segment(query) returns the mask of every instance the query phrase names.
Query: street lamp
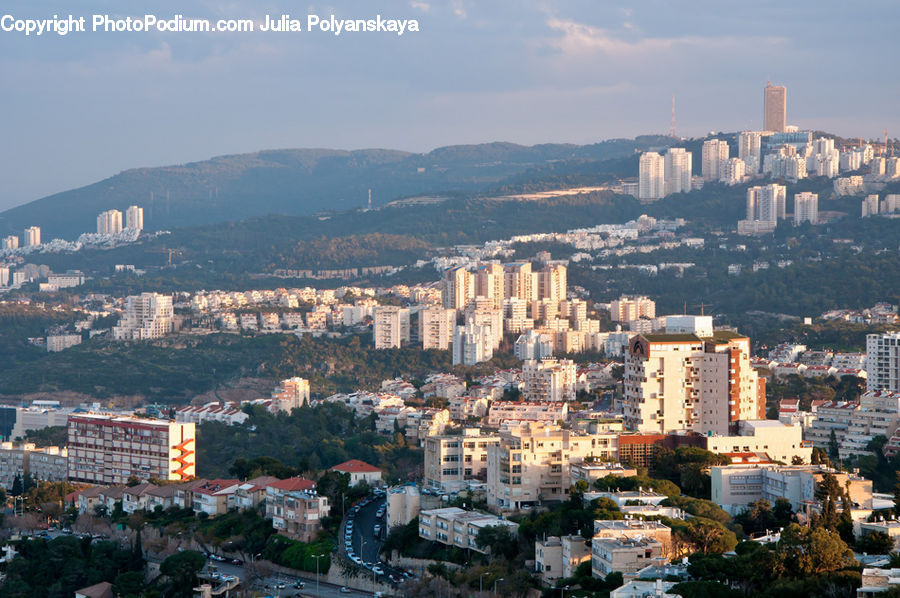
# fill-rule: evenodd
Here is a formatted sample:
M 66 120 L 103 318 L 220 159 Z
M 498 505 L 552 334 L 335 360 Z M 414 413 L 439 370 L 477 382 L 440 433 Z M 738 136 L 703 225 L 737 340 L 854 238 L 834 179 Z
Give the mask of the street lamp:
M 320 597 L 319 572 L 319 559 L 325 557 L 325 554 L 312 555 L 312 557 L 316 559 L 316 595 Z
M 479 582 L 479 593 L 482 593 L 483 591 L 483 578 L 486 574 L 487 573 L 483 573 L 480 575 Z
M 568 586 L 560 587 L 560 597 L 563 598 L 564 598 L 564 592 L 569 589 L 569 586 L 567 585 Z
M 494 588 L 493 592 L 496 597 L 497 594 L 497 587 L 500 582 L 504 581 L 504 578 L 500 578 L 494 581 Z

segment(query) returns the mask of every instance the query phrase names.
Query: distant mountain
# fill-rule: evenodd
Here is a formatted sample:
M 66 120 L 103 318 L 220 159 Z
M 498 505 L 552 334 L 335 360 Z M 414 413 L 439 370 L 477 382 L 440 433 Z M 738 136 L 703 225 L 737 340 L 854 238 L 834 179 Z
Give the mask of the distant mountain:
M 373 205 L 382 205 L 398 198 L 422 194 L 449 193 L 475 193 L 500 186 L 507 181 L 545 165 L 573 161 L 584 171 L 586 162 L 629 157 L 637 151 L 670 143 L 672 139 L 647 135 L 633 140 L 617 139 L 590 145 L 548 144 L 529 146 L 498 142 L 485 144 L 440 147 L 424 155 L 383 149 L 349 151 L 322 149 L 285 149 L 216 157 L 206 161 L 166 167 L 131 169 L 88 186 L 52 195 L 0 213 L 0 234 L 20 234 L 26 226 L 40 225 L 44 240 L 58 237 L 70 239 L 83 232 L 94 232 L 97 213 L 110 209 L 124 210 L 131 204 L 144 206 L 145 226 L 149 231 L 240 220 L 269 214 L 302 215 L 325 210 L 343 210 L 366 206 L 368 189 L 372 189 Z

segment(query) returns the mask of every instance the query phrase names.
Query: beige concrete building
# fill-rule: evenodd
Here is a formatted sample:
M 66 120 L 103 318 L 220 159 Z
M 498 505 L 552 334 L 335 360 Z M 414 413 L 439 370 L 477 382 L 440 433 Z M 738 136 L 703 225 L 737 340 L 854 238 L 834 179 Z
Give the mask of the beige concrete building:
M 586 481 L 590 488 L 596 480 L 607 476 L 628 477 L 637 475 L 637 469 L 626 467 L 617 462 L 592 461 L 586 460 L 578 463 L 572 463 L 570 466 L 570 475 L 573 484 L 579 481 Z
M 386 500 L 386 528 L 389 530 L 395 527 L 407 524 L 417 517 L 421 509 L 421 495 L 418 489 L 415 485 L 409 485 L 391 488 L 387 491 Z
M 572 463 L 579 463 L 590 457 L 601 459 L 614 459 L 617 452 L 617 433 L 581 434 L 552 425 L 533 423 L 526 423 L 517 428 L 501 431 L 499 444 L 488 447 L 487 487 L 487 502 L 490 507 L 502 510 L 514 510 L 548 501 L 565 500 L 571 485 L 570 467 Z
M 463 267 L 455 267 L 445 271 L 442 278 L 442 304 L 445 309 L 462 310 L 474 296 L 475 288 L 472 273 L 468 271 Z
M 572 577 L 579 564 L 591 559 L 591 551 L 584 537 L 576 535 L 560 537 L 552 536 L 537 540 L 535 544 L 535 571 L 545 584 L 552 584 L 556 579 Z
M 487 457 L 488 447 L 498 445 L 501 437 L 497 434 L 486 434 L 475 428 L 466 428 L 462 435 L 442 436 L 428 436 L 424 442 L 424 486 L 449 491 L 459 490 L 465 486 L 467 481 L 474 480 L 486 481 L 487 477 Z
M 438 509 L 424 510 L 419 513 L 419 537 L 443 544 L 485 553 L 485 550 L 477 546 L 476 539 L 479 531 L 485 527 L 500 526 L 507 527 L 515 535 L 518 529 L 518 524 L 490 514 L 468 511 L 455 507 L 447 507 Z
M 489 263 L 479 266 L 475 273 L 475 296 L 487 298 L 491 300 L 491 305 L 494 309 L 498 309 L 502 308 L 504 299 L 504 271 L 503 266 L 497 263 Z
M 708 435 L 705 440 L 707 450 L 720 454 L 743 453 L 765 453 L 771 460 L 792 465 L 797 458 L 804 464 L 811 464 L 812 444 L 802 440 L 802 428 L 798 425 L 787 425 L 777 420 L 745 420 L 738 422 L 737 435 Z
M 270 405 L 270 411 L 275 413 L 280 412 L 285 412 L 290 413 L 294 408 L 299 408 L 308 403 L 310 394 L 310 390 L 309 381 L 303 378 L 297 377 L 293 377 L 281 381 L 279 385 L 275 388 L 272 394 L 272 401 Z
M 618 299 L 611 302 L 610 307 L 610 318 L 612 321 L 627 322 L 644 318 L 652 319 L 656 317 L 656 309 L 655 302 L 646 296 L 623 296 Z
M 58 482 L 67 480 L 68 453 L 67 448 L 53 447 L 36 448 L 33 443 L 25 443 L 1 442 L 0 447 L 0 486 L 10 490 L 17 476 L 22 480 L 27 472 L 35 480 Z
M 576 368 L 574 362 L 570 360 L 545 359 L 527 361 L 523 364 L 522 373 L 523 386 L 522 394 L 525 401 L 560 402 L 574 401 L 576 394 Z
M 625 357 L 624 388 L 624 409 L 626 428 L 644 433 L 668 433 L 688 430 L 703 434 L 729 434 L 742 419 L 765 419 L 765 380 L 759 377 L 750 365 L 750 339 L 730 331 L 714 331 L 710 337 L 690 333 L 637 335 L 631 339 Z
M 490 409 L 488 415 L 487 426 L 494 428 L 500 427 L 504 424 L 514 422 L 542 422 L 555 423 L 566 420 L 568 416 L 568 404 L 564 402 L 555 403 L 549 402 L 525 401 L 496 401 L 490 405 Z
M 665 562 L 663 544 L 655 539 L 648 537 L 594 538 L 592 542 L 591 550 L 592 576 L 601 579 L 614 571 L 618 571 L 627 576 L 632 576 L 640 570 L 648 566 Z
M 449 350 L 456 323 L 456 310 L 435 306 L 423 308 L 419 313 L 418 327 L 419 339 L 424 350 L 430 349 Z
M 396 306 L 385 305 L 375 307 L 373 311 L 373 336 L 376 349 L 398 348 L 410 341 L 410 310 Z

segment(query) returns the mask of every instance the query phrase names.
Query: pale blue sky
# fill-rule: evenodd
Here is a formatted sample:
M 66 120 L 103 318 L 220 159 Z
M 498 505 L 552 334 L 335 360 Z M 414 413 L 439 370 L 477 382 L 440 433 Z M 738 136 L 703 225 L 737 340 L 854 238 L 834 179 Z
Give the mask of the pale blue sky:
M 45 18 L 55 13 L 143 15 L 260 19 L 266 14 L 334 14 L 340 18 L 396 17 L 419 20 L 421 32 L 400 37 L 389 34 L 137 34 L 85 34 L 31 38 L 0 32 L 0 176 L 0 209 L 92 182 L 128 168 L 180 163 L 218 155 L 284 147 L 387 148 L 424 151 L 444 145 L 502 140 L 528 144 L 548 142 L 590 143 L 607 138 L 668 131 L 671 94 L 676 93 L 679 134 L 761 127 L 762 89 L 767 79 L 788 86 L 788 123 L 853 136 L 900 136 L 900 81 L 890 70 L 900 45 L 894 36 L 900 5 L 892 0 L 851 3 L 842 0 L 731 2 L 713 1 L 485 0 L 333 0 L 324 4 L 275 0 L 85 1 L 80 2 L 4 0 L 0 14 Z

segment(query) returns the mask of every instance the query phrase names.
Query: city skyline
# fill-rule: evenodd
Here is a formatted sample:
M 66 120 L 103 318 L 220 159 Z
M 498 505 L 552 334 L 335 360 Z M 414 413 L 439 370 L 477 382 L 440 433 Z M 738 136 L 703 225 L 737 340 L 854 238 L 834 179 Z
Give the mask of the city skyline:
M 882 10 L 858 11 L 836 3 L 816 17 L 802 8 L 765 3 L 724 15 L 701 4 L 688 21 L 673 7 L 651 3 L 592 6 L 570 1 L 552 7 L 503 3 L 486 6 L 460 1 L 447 6 L 423 2 L 390 2 L 379 4 L 379 12 L 421 21 L 421 31 L 398 37 L 252 34 L 211 38 L 203 35 L 121 34 L 33 38 L 7 33 L 0 35 L 0 76 L 9 82 L 10 140 L 0 157 L 5 183 L 0 210 L 99 180 L 125 169 L 183 163 L 219 155 L 285 147 L 390 148 L 421 152 L 445 145 L 505 141 L 527 144 L 550 142 L 592 143 L 604 139 L 668 131 L 671 94 L 676 95 L 678 135 L 699 136 L 709 131 L 759 130 L 762 126 L 759 91 L 767 79 L 789 88 L 791 99 L 787 123 L 846 136 L 880 138 L 882 130 L 899 130 L 890 101 L 898 83 L 855 67 L 868 56 L 890 51 L 885 14 L 898 9 L 885 3 Z M 163 3 L 152 8 L 158 14 L 195 13 L 199 16 L 258 17 L 292 12 L 284 2 L 264 6 L 201 4 Z M 866 46 L 828 46 L 821 42 L 849 27 L 872 32 Z M 61 10 L 50 2 L 21 9 L 22 17 L 45 17 Z M 359 7 L 343 5 L 333 10 L 340 17 L 363 16 Z M 82 9 L 84 13 L 112 11 L 112 3 L 96 1 Z M 807 59 L 818 52 L 827 69 L 809 69 Z M 820 35 L 807 35 L 804 23 L 816 25 Z M 867 89 L 864 111 L 857 92 Z

